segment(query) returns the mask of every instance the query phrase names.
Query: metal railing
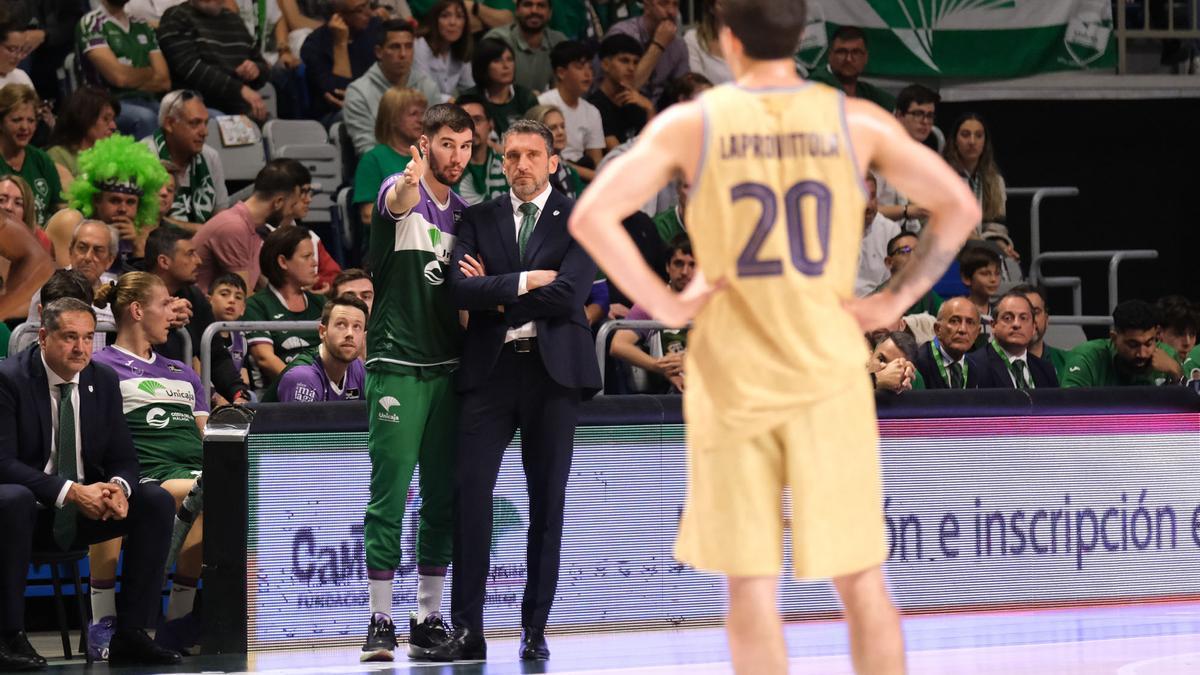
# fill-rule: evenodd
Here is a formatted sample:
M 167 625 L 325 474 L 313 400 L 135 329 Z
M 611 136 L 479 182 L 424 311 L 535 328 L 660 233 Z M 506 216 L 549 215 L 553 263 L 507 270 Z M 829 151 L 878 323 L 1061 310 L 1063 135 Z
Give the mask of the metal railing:
M 1042 253 L 1032 261 L 1030 276 L 1035 279 L 1039 277 L 1042 265 L 1047 262 L 1076 261 L 1108 261 L 1108 304 L 1110 313 L 1119 302 L 1119 265 L 1126 260 L 1157 260 L 1158 252 L 1154 250 L 1103 250 L 1101 251 L 1071 251 Z M 1070 323 L 1069 319 L 1093 319 L 1098 318 L 1081 316 L 1069 317 L 1056 317 L 1055 321 L 1062 323 Z M 1081 311 L 1077 306 L 1076 313 Z
M 1036 260 L 1041 253 L 1041 205 L 1046 198 L 1073 197 L 1080 195 L 1078 187 L 1068 186 L 1055 187 L 1047 186 L 1045 187 L 1007 188 L 1006 192 L 1008 196 L 1031 196 L 1030 219 L 1030 260 Z M 1031 272 L 1031 281 L 1036 283 L 1036 276 Z
M 595 340 L 595 350 L 601 376 L 601 390 L 595 396 L 604 396 L 604 390 L 608 349 L 608 337 L 617 330 L 625 329 L 636 330 L 640 329 L 655 330 L 671 329 L 661 322 L 653 320 L 632 320 L 622 319 L 609 321 L 601 325 L 597 332 Z
M 1153 0 L 1118 0 L 1115 4 L 1115 32 L 1118 51 L 1118 74 L 1128 73 L 1128 41 L 1132 39 L 1200 39 L 1200 0 L 1166 0 L 1160 3 Z M 1131 10 L 1136 13 L 1140 10 L 1140 25 L 1130 26 L 1128 14 Z
M 24 349 L 33 342 L 40 327 L 40 322 L 27 321 L 14 328 L 9 339 L 9 355 L 12 356 Z M 183 345 L 183 362 L 190 366 L 194 353 L 190 333 L 184 328 L 176 328 L 173 332 L 181 337 Z M 114 323 L 105 321 L 97 322 L 96 328 L 97 332 L 115 333 L 117 329 Z
M 303 321 L 228 321 L 214 322 L 208 326 L 201 337 L 200 352 L 201 369 L 200 378 L 205 391 L 206 400 L 211 400 L 212 390 L 212 366 L 211 351 L 212 343 L 218 333 L 226 331 L 296 331 L 315 332 L 319 323 L 316 319 Z

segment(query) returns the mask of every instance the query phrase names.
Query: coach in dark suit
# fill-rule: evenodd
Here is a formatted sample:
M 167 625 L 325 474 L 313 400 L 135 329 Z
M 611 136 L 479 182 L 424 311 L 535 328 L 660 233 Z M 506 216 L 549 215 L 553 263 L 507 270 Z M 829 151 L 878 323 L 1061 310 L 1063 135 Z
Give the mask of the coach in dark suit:
M 95 320 L 90 306 L 70 297 L 44 307 L 38 343 L 0 364 L 0 529 L 5 535 L 0 551 L 0 670 L 38 669 L 46 663 L 30 646 L 24 632 L 24 584 L 33 548 L 54 550 L 74 548 L 126 536 L 123 587 L 118 599 L 117 625 L 110 644 L 109 659 L 112 664 L 172 665 L 180 662 L 180 654 L 157 646 L 144 631 L 158 617 L 163 573 L 174 515 L 174 499 L 158 485 L 139 484 L 139 465 L 122 409 L 122 398 L 117 377 L 109 368 L 90 363 Z
M 935 339 L 919 347 L 914 365 L 920 374 L 927 389 L 957 389 L 978 387 L 981 367 L 969 353 L 981 331 L 979 312 L 967 298 L 957 297 L 946 300 L 940 308 L 934 326 Z
M 512 193 L 467 209 L 459 226 L 453 257 L 451 284 L 457 305 L 471 312 L 456 386 L 463 395 L 456 465 L 456 522 L 452 608 L 455 634 L 433 658 L 448 660 L 486 658 L 482 615 L 490 563 L 493 492 L 503 453 L 519 427 L 530 503 L 530 520 L 527 541 L 527 580 L 521 608 L 523 634 L 519 657 L 536 661 L 549 657 L 544 631 L 557 585 L 565 498 L 580 400 L 600 389 L 600 379 L 590 330 L 583 310 L 597 267 L 566 230 L 573 202 L 550 188 L 547 178 L 556 168 L 551 132 L 539 122 L 517 121 L 504 135 L 504 166 Z
M 980 366 L 979 388 L 1009 388 L 1026 389 L 1059 387 L 1059 382 L 1053 364 L 1028 352 L 1028 345 L 1033 341 L 1036 330 L 1034 325 L 1032 304 L 1024 294 L 1010 293 L 1001 298 L 994 309 L 993 339 L 970 355 Z

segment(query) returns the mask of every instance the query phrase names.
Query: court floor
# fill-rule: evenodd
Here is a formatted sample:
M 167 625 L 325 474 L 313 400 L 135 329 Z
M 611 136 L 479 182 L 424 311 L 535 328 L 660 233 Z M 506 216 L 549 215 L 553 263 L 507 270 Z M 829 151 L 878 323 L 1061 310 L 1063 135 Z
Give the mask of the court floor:
M 1097 608 L 917 616 L 904 619 L 911 674 L 1046 675 L 1190 675 L 1200 673 L 1200 602 L 1114 606 Z M 249 672 L 287 674 L 403 672 L 419 675 L 508 675 L 518 673 L 551 673 L 557 675 L 711 675 L 731 673 L 722 631 L 714 629 L 549 636 L 553 659 L 541 664 L 524 664 L 516 659 L 516 640 L 489 641 L 489 661 L 448 665 L 398 661 L 393 664 L 358 664 L 356 649 L 311 651 L 299 650 L 238 657 L 207 656 L 187 658 L 182 666 L 172 670 L 110 669 L 125 673 L 175 672 L 184 673 Z M 792 673 L 846 675 L 853 673 L 848 659 L 845 627 L 838 621 L 792 623 L 786 627 Z M 63 673 L 108 670 L 104 665 L 85 671 L 80 661 L 63 662 L 57 634 L 38 634 L 34 645 L 51 660 L 51 672 Z

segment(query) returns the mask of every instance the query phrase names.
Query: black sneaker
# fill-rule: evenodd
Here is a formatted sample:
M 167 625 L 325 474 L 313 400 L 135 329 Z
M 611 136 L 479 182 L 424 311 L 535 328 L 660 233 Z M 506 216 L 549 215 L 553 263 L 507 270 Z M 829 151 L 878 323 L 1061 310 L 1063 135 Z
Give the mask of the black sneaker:
M 366 640 L 361 650 L 360 657 L 360 662 L 377 661 L 393 661 L 395 649 L 397 645 L 394 624 L 388 615 L 380 613 L 374 613 L 371 619 Z
M 450 640 L 449 632 L 440 614 L 435 612 L 428 615 L 422 623 L 416 621 L 417 613 L 411 611 L 410 615 L 408 655 L 410 659 L 421 660 L 429 660 L 431 650 Z

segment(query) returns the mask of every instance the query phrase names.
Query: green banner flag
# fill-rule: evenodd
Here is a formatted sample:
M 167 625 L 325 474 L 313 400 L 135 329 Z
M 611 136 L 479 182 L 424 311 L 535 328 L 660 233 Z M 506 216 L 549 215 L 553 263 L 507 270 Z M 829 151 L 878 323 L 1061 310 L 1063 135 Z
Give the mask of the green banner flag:
M 825 67 L 832 34 L 840 26 L 858 26 L 866 32 L 871 52 L 867 75 L 905 78 L 928 77 L 1011 78 L 1053 71 L 1096 69 L 1114 69 L 1117 63 L 1111 0 L 809 0 L 809 21 L 796 59 L 808 70 Z

